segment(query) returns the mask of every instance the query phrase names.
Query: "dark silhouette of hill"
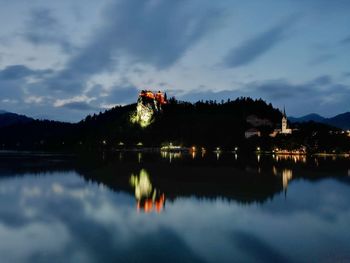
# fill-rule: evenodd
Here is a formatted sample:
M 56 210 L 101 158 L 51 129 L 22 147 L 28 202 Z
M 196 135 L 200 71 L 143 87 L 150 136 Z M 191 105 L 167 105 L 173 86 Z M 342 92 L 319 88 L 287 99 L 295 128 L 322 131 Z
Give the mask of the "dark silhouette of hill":
M 0 110 L 0 128 L 3 127 L 9 126 L 11 125 L 28 123 L 33 121 L 35 120 L 26 116 L 8 112 Z
M 140 142 L 144 145 L 149 146 L 158 146 L 165 142 L 172 142 L 187 145 L 193 144 L 211 146 L 226 145 L 230 145 L 241 142 L 244 138 L 244 132 L 249 126 L 246 121 L 247 116 L 254 114 L 258 117 L 268 119 L 273 123 L 278 123 L 282 117 L 281 112 L 262 100 L 255 100 L 248 98 L 240 98 L 233 101 L 220 102 L 210 101 L 193 103 L 178 101 L 171 99 L 168 104 L 164 105 L 162 113 L 156 115 L 153 123 L 146 128 L 142 128 L 137 124 L 130 123 L 130 114 L 136 109 L 136 104 L 115 108 L 99 115 L 89 116 L 77 125 L 85 141 L 92 142 L 96 137 L 106 141 L 107 143 L 116 144 L 120 142 L 130 145 Z
M 318 122 L 322 122 L 327 118 L 325 118 L 320 115 L 315 113 L 313 113 L 300 117 L 288 117 L 288 119 L 292 122 L 307 122 L 311 121 Z
M 298 118 L 294 117 L 289 117 L 289 119 L 292 123 L 301 122 L 306 122 L 311 121 L 318 122 L 334 126 L 345 130 L 350 129 L 350 112 L 346 112 L 346 113 L 339 114 L 335 116 L 330 118 L 326 118 L 314 113 L 313 114 L 309 114 Z
M 223 149 L 231 150 L 235 147 L 245 151 L 255 150 L 258 145 L 261 149 L 270 150 L 276 147 L 287 149 L 297 149 L 303 146 L 312 151 L 321 151 L 334 150 L 341 152 L 348 151 L 350 142 L 345 134 L 341 134 L 334 128 L 328 125 L 320 123 L 299 123 L 294 126 L 299 129 L 289 136 L 279 135 L 275 138 L 268 137 L 272 131 L 280 126 L 282 113 L 271 105 L 260 99 L 256 100 L 244 97 L 236 99 L 218 102 L 214 101 L 201 101 L 192 103 L 170 99 L 160 112 L 155 113 L 153 121 L 149 126 L 143 128 L 137 123 L 133 123 L 130 118 L 135 114 L 137 103 L 124 106 L 118 106 L 104 112 L 88 116 L 83 120 L 75 124 L 45 120 L 34 120 L 27 122 L 23 122 L 0 128 L 0 149 L 29 150 L 82 151 L 91 151 L 114 150 L 118 148 L 158 147 L 166 143 L 180 144 L 188 147 L 194 145 L 212 149 L 219 146 Z M 261 137 L 257 137 L 247 140 L 244 136 L 245 131 L 252 127 L 258 128 L 261 132 Z M 258 127 L 247 121 L 250 116 L 261 121 Z

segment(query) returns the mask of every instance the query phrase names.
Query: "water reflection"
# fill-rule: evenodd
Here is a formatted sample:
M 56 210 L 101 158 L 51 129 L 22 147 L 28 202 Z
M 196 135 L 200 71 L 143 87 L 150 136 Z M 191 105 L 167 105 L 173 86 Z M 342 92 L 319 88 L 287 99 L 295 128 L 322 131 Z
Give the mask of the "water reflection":
M 283 189 L 285 189 L 286 190 L 288 186 L 289 181 L 293 180 L 292 179 L 292 170 L 288 169 L 284 169 L 282 172 L 282 181 Z
M 137 201 L 137 209 L 145 211 L 147 213 L 152 212 L 154 208 L 158 213 L 163 210 L 165 202 L 165 197 L 164 193 L 161 193 L 154 188 L 151 183 L 149 175 L 145 169 L 141 169 L 141 170 L 138 176 L 133 174 L 131 175 L 130 180 L 130 185 L 134 188 L 135 192 L 135 197 Z
M 67 162 L 55 159 L 46 161 L 40 159 L 0 159 L 0 239 L 1 262 L 202 262 L 349 262 L 350 256 L 350 218 L 349 163 L 320 160 L 318 168 L 312 161 L 306 165 L 287 161 L 274 162 L 262 155 L 260 161 L 261 173 L 258 174 L 256 158 L 245 160 L 240 157 L 238 162 L 234 162 L 232 154 L 226 157 L 224 153 L 218 162 L 214 153 L 210 159 L 200 162 L 201 157 L 193 160 L 189 154 L 171 165 L 157 154 L 150 156 L 142 154 L 142 164 L 138 162 L 137 154 L 124 155 L 123 162 L 118 162 L 118 154 L 110 161 L 108 156 L 102 161 Z M 134 205 L 140 201 L 140 211 L 157 211 L 156 199 L 161 197 L 159 188 L 167 195 L 166 210 L 163 210 L 165 198 L 160 202 L 163 213 L 138 213 Z M 280 193 L 288 187 L 288 201 Z M 152 200 L 147 205 L 141 200 Z
M 180 152 L 166 151 L 161 151 L 161 157 L 165 159 L 168 159 L 170 163 L 171 163 L 173 159 L 180 159 L 182 157 L 182 153 L 179 151 Z
M 283 168 L 281 173 L 280 173 L 274 164 L 272 167 L 272 172 L 274 176 L 278 176 L 281 177 L 282 184 L 283 188 L 283 190 L 286 190 L 288 188 L 288 184 L 293 178 L 293 171 L 291 169 Z
M 306 163 L 307 159 L 306 155 L 297 155 L 279 154 L 275 154 L 277 155 L 273 155 L 275 160 L 278 162 L 279 161 L 283 161 L 290 160 L 294 162 L 295 163 Z

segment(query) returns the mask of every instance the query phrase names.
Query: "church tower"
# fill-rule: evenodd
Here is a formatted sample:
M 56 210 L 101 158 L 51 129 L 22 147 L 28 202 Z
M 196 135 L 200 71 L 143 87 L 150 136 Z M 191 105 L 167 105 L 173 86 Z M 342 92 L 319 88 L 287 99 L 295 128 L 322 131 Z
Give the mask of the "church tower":
M 282 119 L 282 125 L 281 129 L 282 127 L 281 132 L 283 134 L 291 134 L 292 132 L 293 131 L 289 128 L 288 127 L 287 120 L 287 116 L 285 112 L 285 107 L 284 107 Z

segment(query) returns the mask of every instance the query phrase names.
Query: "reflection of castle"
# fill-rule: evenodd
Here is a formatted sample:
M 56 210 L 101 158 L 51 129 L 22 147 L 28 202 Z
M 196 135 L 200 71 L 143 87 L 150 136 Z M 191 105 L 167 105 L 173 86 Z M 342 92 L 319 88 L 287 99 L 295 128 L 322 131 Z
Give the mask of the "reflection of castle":
M 148 213 L 154 210 L 157 212 L 162 212 L 165 202 L 165 197 L 164 193 L 161 193 L 154 188 L 151 183 L 149 175 L 146 170 L 142 169 L 138 176 L 133 174 L 132 174 L 130 178 L 130 182 L 131 186 L 135 188 L 135 197 L 137 201 L 137 209 L 142 210 Z

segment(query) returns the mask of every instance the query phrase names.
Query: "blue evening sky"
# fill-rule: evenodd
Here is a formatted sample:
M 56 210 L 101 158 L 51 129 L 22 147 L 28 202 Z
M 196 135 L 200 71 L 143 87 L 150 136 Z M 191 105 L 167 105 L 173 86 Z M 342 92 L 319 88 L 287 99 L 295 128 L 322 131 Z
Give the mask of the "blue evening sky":
M 330 116 L 350 110 L 350 0 L 254 0 L 246 1 L 224 0 L 73 0 L 48 1 L 44 0 L 0 0 L 0 109 L 35 117 L 69 121 L 77 121 L 92 113 L 101 111 L 117 105 L 135 102 L 140 89 L 163 90 L 179 99 L 192 101 L 211 99 L 219 100 L 241 96 L 261 98 L 281 109 L 285 104 L 288 115 L 299 116 L 313 112 Z

